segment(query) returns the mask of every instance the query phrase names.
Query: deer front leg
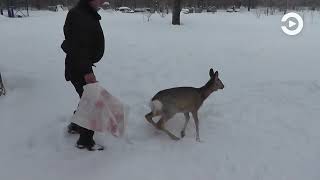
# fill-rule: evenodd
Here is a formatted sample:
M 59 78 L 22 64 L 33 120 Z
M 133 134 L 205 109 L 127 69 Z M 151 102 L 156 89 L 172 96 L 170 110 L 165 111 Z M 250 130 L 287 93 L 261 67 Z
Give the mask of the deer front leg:
M 192 113 L 195 123 L 196 127 L 196 141 L 200 142 L 199 131 L 199 122 L 198 115 L 197 111 L 193 112 Z
M 190 119 L 189 112 L 185 113 L 184 114 L 186 120 L 183 128 L 181 132 L 181 137 L 182 139 L 185 135 L 185 130 Z

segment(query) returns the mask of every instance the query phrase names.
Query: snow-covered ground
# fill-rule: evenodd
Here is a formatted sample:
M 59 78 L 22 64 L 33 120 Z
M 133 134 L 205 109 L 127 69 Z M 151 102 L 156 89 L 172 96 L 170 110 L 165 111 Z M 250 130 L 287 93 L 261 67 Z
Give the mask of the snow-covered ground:
M 11 19 L 0 16 L 0 69 L 7 88 L 7 95 L 0 98 L 0 179 L 7 180 L 80 180 L 84 179 L 101 180 L 140 180 L 144 179 L 157 180 L 171 179 L 198 180 L 320 180 L 320 152 L 320 79 L 319 45 L 320 13 L 305 13 L 305 27 L 302 33 L 295 37 L 290 37 L 281 32 L 281 15 L 257 17 L 254 12 L 231 14 L 225 12 L 181 15 L 183 26 L 170 26 L 170 15 L 162 18 L 158 15 L 152 15 L 150 23 L 140 14 L 125 14 L 101 11 L 102 18 L 101 22 L 106 36 L 106 54 L 94 70 L 101 84 L 130 107 L 130 112 L 127 129 L 127 138 L 117 139 L 110 135 L 96 134 L 96 141 L 106 146 L 106 150 L 101 152 L 91 152 L 79 150 L 74 147 L 78 136 L 66 134 L 66 127 L 77 104 L 78 98 L 70 83 L 64 81 L 64 54 L 60 48 L 63 37 L 62 29 L 66 12 L 32 12 L 29 18 Z M 158 90 L 178 86 L 202 86 L 209 78 L 209 71 L 211 67 L 219 71 L 220 78 L 224 83 L 225 89 L 212 94 L 199 111 L 201 143 L 196 142 L 194 123 L 189 123 L 184 140 L 174 142 L 164 134 L 157 131 L 144 120 L 144 115 L 149 112 L 148 101 Z M 184 123 L 184 115 L 177 115 L 168 124 L 168 128 L 178 135 Z

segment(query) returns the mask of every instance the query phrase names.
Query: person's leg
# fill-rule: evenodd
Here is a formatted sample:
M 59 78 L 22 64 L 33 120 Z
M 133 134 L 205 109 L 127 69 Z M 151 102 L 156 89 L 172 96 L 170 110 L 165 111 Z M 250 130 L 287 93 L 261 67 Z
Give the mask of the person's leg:
M 92 148 L 95 144 L 94 140 L 93 139 L 94 131 L 84 128 L 76 124 L 72 123 L 68 126 L 74 126 L 79 134 L 80 134 L 79 138 L 77 142 L 77 147 L 80 148 L 88 148 L 86 149 Z M 83 78 L 80 79 L 76 80 L 71 80 L 71 82 L 75 88 L 80 98 L 82 98 L 81 97 L 83 93 L 83 86 L 87 84 Z
M 76 124 L 71 122 L 67 127 L 68 129 L 68 133 L 71 134 L 78 134 L 79 132 L 79 128 L 77 127 L 80 127 Z
M 81 149 L 83 148 L 87 148 L 88 149 L 94 146 L 95 144 L 94 140 L 93 139 L 94 131 L 84 128 L 80 126 L 78 126 L 78 131 L 80 135 L 79 138 L 77 142 L 77 147 Z

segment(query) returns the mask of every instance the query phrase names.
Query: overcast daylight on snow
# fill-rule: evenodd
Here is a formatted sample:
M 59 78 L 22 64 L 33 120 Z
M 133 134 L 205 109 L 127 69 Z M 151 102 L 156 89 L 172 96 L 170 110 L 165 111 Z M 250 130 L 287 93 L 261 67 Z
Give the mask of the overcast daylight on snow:
M 320 54 L 319 50 L 320 30 L 320 0 L 98 0 L 0 0 L 0 180 L 183 180 L 320 180 L 320 152 Z

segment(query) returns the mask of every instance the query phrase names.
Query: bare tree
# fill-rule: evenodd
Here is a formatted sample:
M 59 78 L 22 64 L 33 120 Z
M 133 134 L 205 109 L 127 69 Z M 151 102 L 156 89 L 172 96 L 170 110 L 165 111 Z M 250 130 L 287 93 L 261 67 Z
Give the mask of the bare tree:
M 0 96 L 3 95 L 7 94 L 6 93 L 6 92 L 3 81 L 1 76 L 1 72 L 0 75 Z
M 180 20 L 181 4 L 181 0 L 174 0 L 172 14 L 172 24 L 175 25 L 180 25 Z
M 154 8 L 155 2 L 159 3 L 159 8 L 167 7 L 175 13 L 175 17 L 178 21 L 179 17 L 179 14 L 181 7 L 192 7 L 205 8 L 209 6 L 215 6 L 218 8 L 226 8 L 231 6 L 236 5 L 240 2 L 241 5 L 247 6 L 249 11 L 256 6 L 268 6 L 276 8 L 276 7 L 284 9 L 290 9 L 301 6 L 304 7 L 309 7 L 313 9 L 320 7 L 320 0 L 108 0 L 111 6 L 111 7 L 115 7 L 126 6 L 134 8 L 140 8 L 145 7 Z M 53 5 L 62 4 L 69 7 L 74 5 L 80 0 L 28 0 L 30 6 L 39 9 L 47 9 L 48 5 Z M 16 3 L 26 0 L 0 0 L 0 4 L 4 8 L 8 6 L 6 5 L 11 2 Z

